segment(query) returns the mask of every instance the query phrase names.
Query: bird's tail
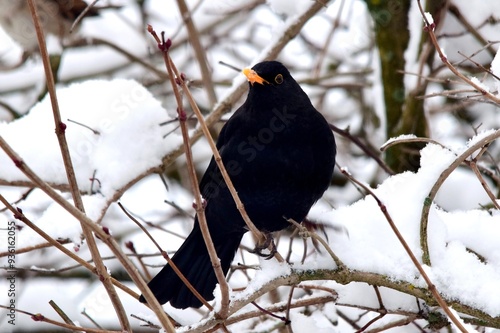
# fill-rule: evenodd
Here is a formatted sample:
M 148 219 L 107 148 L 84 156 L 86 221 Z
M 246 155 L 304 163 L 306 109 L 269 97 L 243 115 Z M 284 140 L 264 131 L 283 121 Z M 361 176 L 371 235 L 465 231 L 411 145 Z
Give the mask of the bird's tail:
M 211 300 L 214 298 L 213 294 L 217 281 L 203 237 L 198 224 L 196 222 L 194 228 L 182 245 L 172 258 L 172 260 L 188 280 L 206 300 Z M 189 307 L 200 307 L 202 304 L 176 274 L 168 263 L 148 284 L 149 287 L 161 305 L 169 301 L 173 307 L 183 309 Z M 234 234 L 223 237 L 219 236 L 213 240 L 216 251 L 221 263 L 222 269 L 225 275 L 228 270 L 240 243 L 243 234 Z M 146 303 L 145 299 L 141 294 L 140 301 Z

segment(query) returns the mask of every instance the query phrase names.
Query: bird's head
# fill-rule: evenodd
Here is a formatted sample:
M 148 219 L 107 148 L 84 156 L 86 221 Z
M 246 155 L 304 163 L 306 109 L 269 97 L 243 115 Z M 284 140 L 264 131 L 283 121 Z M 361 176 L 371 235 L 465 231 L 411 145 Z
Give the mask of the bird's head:
M 256 64 L 253 68 L 245 68 L 243 72 L 252 87 L 255 84 L 266 86 L 266 85 L 281 86 L 282 84 L 286 85 L 292 83 L 294 81 L 286 67 L 279 62 L 275 61 L 267 61 Z
M 258 110 L 290 108 L 294 108 L 311 103 L 308 97 L 291 75 L 287 68 L 281 63 L 277 61 L 263 61 L 250 68 L 243 69 L 243 73 L 247 78 L 250 88 L 247 103 L 251 104 Z

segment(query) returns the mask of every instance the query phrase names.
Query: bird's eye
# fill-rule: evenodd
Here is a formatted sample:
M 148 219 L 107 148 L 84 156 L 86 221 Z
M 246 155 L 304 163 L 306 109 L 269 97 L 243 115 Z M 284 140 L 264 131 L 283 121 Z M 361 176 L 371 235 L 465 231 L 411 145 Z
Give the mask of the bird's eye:
M 284 79 L 283 78 L 282 74 L 278 74 L 274 79 L 275 83 L 280 84 L 282 83 Z

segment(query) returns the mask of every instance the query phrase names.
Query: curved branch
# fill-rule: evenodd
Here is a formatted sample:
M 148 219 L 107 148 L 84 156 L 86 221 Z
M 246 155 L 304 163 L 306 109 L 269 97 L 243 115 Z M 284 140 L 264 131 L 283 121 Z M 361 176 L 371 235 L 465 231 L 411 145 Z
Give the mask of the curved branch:
M 479 149 L 487 145 L 500 137 L 500 130 L 495 130 L 494 132 L 486 136 L 472 145 L 460 155 L 455 160 L 450 166 L 443 171 L 431 189 L 426 199 L 422 208 L 420 227 L 420 241 L 423 254 L 422 255 L 422 259 L 423 263 L 430 266 L 431 264 L 427 238 L 427 234 L 429 214 L 431 206 L 439 189 L 444 182 L 453 171 L 472 154 Z

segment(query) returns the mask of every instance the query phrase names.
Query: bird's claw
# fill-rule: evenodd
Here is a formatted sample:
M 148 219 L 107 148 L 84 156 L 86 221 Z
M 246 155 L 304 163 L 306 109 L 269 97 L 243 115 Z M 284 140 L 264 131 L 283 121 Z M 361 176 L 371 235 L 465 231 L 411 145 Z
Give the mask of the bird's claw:
M 269 233 L 264 233 L 265 237 L 264 241 L 261 243 L 256 244 L 255 248 L 249 252 L 259 255 L 258 256 L 264 257 L 265 260 L 268 260 L 272 258 L 277 253 L 277 249 L 273 238 L 271 234 Z M 266 249 L 270 247 L 270 253 L 268 254 L 261 252 Z

